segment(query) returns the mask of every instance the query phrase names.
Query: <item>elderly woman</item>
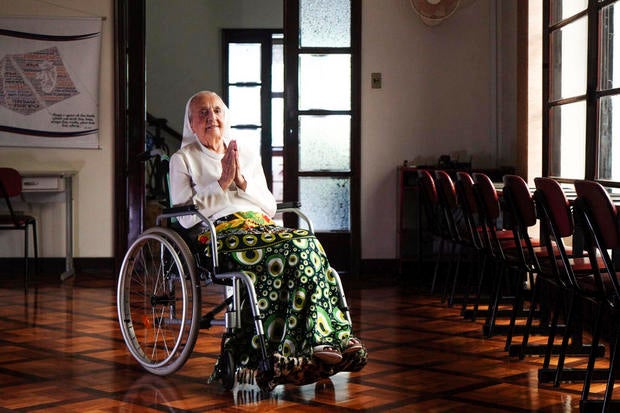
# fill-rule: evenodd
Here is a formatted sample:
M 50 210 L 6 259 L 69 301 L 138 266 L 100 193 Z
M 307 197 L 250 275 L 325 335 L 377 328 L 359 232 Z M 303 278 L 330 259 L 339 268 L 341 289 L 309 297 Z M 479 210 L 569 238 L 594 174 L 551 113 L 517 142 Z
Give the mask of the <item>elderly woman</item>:
M 273 373 L 259 372 L 257 379 L 261 387 L 269 389 L 280 383 L 309 383 L 343 370 L 354 371 L 361 369 L 366 362 L 366 348 L 352 335 L 351 326 L 340 307 L 340 292 L 324 251 L 318 240 L 306 230 L 284 228 L 276 225 L 271 219 L 276 211 L 276 201 L 267 186 L 259 156 L 250 149 L 230 139 L 226 106 L 217 94 L 204 90 L 192 96 L 186 105 L 182 147 L 170 159 L 171 196 L 174 206 L 195 204 L 201 213 L 213 220 L 217 231 L 219 258 L 221 265 L 228 270 L 240 270 L 249 275 L 253 282 L 259 300 L 258 304 L 263 316 L 268 352 L 272 357 Z M 226 337 L 223 345 L 235 355 L 236 366 L 256 373 L 260 355 L 249 311 L 245 314 L 248 318 L 241 331 L 233 337 Z M 180 224 L 197 232 L 199 241 L 205 244 L 205 253 L 209 254 L 209 231 L 200 231 L 200 219 L 194 216 L 179 217 Z M 221 376 L 219 359 L 212 380 Z

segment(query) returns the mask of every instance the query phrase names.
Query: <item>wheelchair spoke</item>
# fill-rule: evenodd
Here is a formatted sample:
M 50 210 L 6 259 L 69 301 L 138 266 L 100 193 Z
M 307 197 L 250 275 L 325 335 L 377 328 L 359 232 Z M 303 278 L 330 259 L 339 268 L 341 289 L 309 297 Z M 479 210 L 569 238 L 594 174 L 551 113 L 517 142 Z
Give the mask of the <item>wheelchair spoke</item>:
M 123 262 L 120 275 L 117 296 L 119 319 L 124 339 L 131 353 L 144 368 L 156 374 L 168 374 L 183 365 L 192 350 L 198 333 L 200 316 L 199 311 L 200 290 L 195 288 L 195 262 L 193 256 L 182 239 L 171 230 L 163 228 L 154 228 L 148 230 L 138 238 L 130 248 Z

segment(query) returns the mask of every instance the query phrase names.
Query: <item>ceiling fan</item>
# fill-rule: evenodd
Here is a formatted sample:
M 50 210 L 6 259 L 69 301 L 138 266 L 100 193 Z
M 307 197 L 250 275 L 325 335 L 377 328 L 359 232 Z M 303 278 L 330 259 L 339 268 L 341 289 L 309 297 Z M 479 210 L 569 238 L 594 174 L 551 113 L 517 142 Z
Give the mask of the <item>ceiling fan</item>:
M 454 14 L 459 7 L 464 7 L 467 3 L 471 3 L 471 1 L 459 0 L 410 0 L 412 7 L 420 17 L 425 24 L 429 26 L 433 26 L 437 25 Z

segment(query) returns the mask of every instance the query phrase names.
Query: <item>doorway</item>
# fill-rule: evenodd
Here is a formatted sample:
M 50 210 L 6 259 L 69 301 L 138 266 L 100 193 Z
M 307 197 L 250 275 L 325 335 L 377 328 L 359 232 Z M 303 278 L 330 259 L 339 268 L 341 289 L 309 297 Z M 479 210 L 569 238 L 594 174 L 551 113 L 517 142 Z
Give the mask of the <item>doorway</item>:
M 360 144 L 359 140 L 360 108 L 360 84 L 361 0 L 341 0 L 336 3 L 341 6 L 350 7 L 350 44 L 346 48 L 329 46 L 317 48 L 294 45 L 285 41 L 286 54 L 293 52 L 297 59 L 312 58 L 326 54 L 350 54 L 350 104 L 344 114 L 339 108 L 332 114 L 329 108 L 304 108 L 288 102 L 284 109 L 286 121 L 283 151 L 285 181 L 283 185 L 284 198 L 288 200 L 309 199 L 307 189 L 318 182 L 320 188 L 325 179 L 336 184 L 338 197 L 343 197 L 347 208 L 348 226 L 333 230 L 328 227 L 321 228 L 317 235 L 324 245 L 335 267 L 344 272 L 357 274 L 360 258 Z M 144 140 L 146 125 L 146 79 L 145 30 L 146 6 L 144 1 L 116 0 L 117 32 L 117 70 L 116 129 L 118 138 L 115 153 L 115 173 L 116 191 L 115 209 L 117 225 L 115 233 L 115 255 L 118 268 L 128 246 L 142 230 L 144 207 L 144 172 L 134 158 L 145 150 Z M 299 124 L 310 125 L 307 121 L 319 118 L 330 119 L 331 115 L 349 117 L 350 141 L 345 149 L 339 148 L 349 154 L 349 166 L 344 170 L 333 170 L 322 167 L 317 170 L 304 170 L 303 159 L 300 155 Z M 304 7 L 305 1 L 286 1 L 284 9 L 284 33 L 292 33 L 289 39 L 296 39 L 300 29 L 300 9 Z M 285 95 L 299 97 L 298 66 L 292 66 L 293 60 L 287 60 L 285 80 Z M 223 76 L 217 86 L 210 88 L 223 94 L 224 83 Z M 178 94 L 189 96 L 196 90 L 192 90 Z

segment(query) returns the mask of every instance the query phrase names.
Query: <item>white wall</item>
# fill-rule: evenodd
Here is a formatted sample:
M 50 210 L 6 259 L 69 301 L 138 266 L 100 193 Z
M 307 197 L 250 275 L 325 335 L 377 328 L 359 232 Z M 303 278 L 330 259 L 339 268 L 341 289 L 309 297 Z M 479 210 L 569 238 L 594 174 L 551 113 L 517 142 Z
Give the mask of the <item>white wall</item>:
M 111 257 L 113 253 L 113 176 L 114 92 L 113 88 L 114 70 L 114 31 L 113 0 L 56 0 L 52 2 L 31 0 L 0 0 L 0 8 L 3 16 L 17 15 L 24 16 L 104 16 L 102 42 L 99 106 L 100 150 L 90 150 L 29 148 L 0 148 L 0 165 L 30 170 L 52 169 L 56 168 L 80 171 L 74 182 L 74 255 L 80 257 Z M 33 207 L 34 214 L 39 216 L 39 250 L 42 257 L 63 257 L 65 249 L 65 217 L 64 206 L 61 202 Z M 23 238 L 21 233 L 8 234 L 3 231 L 0 235 L 0 256 L 21 256 L 23 252 Z
M 435 164 L 441 154 L 459 155 L 461 160 L 472 160 L 474 167 L 492 167 L 515 163 L 513 145 L 516 137 L 515 81 L 514 66 L 516 52 L 515 34 L 510 33 L 516 30 L 516 2 L 501 2 L 504 6 L 498 10 L 495 0 L 477 0 L 436 27 L 425 26 L 412 9 L 409 0 L 383 0 L 379 8 L 375 0 L 364 0 L 362 15 L 362 207 L 362 258 L 396 258 L 397 198 L 397 167 L 406 159 L 416 164 Z M 382 72 L 383 88 L 370 89 L 371 72 Z M 501 42 L 497 47 L 500 65 L 495 58 L 496 38 Z M 495 66 L 501 70 L 497 79 Z M 496 23 L 496 10 L 500 18 Z M 502 31 L 497 35 L 495 27 Z
M 363 0 L 362 47 L 362 259 L 390 259 L 396 257 L 397 167 L 405 159 L 419 163 L 434 163 L 440 154 L 461 154 L 461 158 L 472 156 L 474 167 L 490 167 L 515 163 L 516 1 L 476 0 L 439 26 L 426 27 L 411 8 L 409 0 Z M 250 8 L 258 3 L 251 0 L 226 1 L 148 0 L 147 15 L 162 22 L 156 26 L 148 25 L 148 110 L 156 116 L 169 119 L 172 127 L 180 131 L 183 107 L 188 96 L 198 89 L 220 87 L 219 38 L 220 21 L 227 21 L 225 28 L 253 27 L 251 16 L 258 14 L 268 22 L 264 27 L 281 27 L 281 16 L 271 10 L 281 10 L 281 0 L 261 1 L 259 12 Z M 65 165 L 81 169 L 75 186 L 76 232 L 76 257 L 112 257 L 113 221 L 113 0 L 54 0 L 55 6 L 46 1 L 24 0 L 0 0 L 3 14 L 36 15 L 95 15 L 108 17 L 104 23 L 100 101 L 101 150 L 0 149 L 0 164 Z M 41 247 L 44 256 L 63 256 L 64 247 L 64 211 L 60 204 L 50 206 L 51 216 L 42 216 L 44 237 Z M 21 243 L 12 248 L 0 237 L 0 256 L 19 256 Z M 383 73 L 383 89 L 370 89 L 371 72 Z M 162 35 L 154 35 L 154 26 L 164 31 Z
M 167 119 L 170 127 L 182 133 L 182 120 L 186 102 L 189 97 L 199 90 L 212 90 L 221 95 L 221 29 L 260 28 L 283 28 L 283 0 L 262 0 L 258 3 L 254 0 L 203 0 L 199 1 L 177 0 L 147 0 L 147 7 L 147 110 L 154 116 Z

